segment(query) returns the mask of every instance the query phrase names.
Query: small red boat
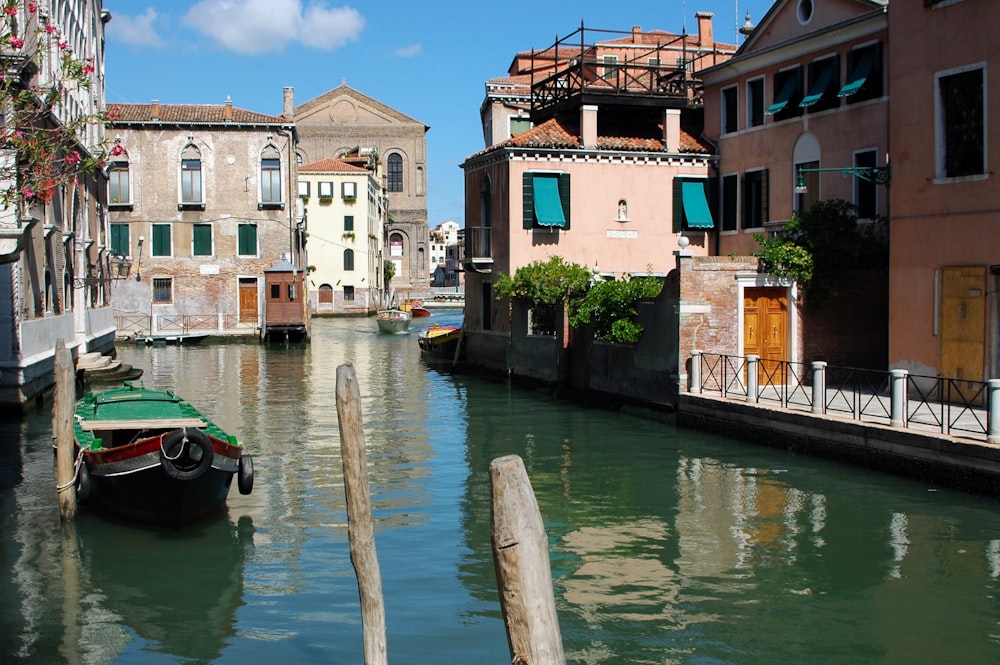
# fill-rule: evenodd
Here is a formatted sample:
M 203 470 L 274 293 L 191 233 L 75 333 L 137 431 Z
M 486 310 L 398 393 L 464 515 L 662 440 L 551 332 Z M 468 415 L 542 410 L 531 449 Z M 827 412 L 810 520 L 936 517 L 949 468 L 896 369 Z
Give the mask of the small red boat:
M 402 309 L 409 312 L 412 317 L 425 317 L 430 316 L 430 311 L 423 307 L 421 302 L 417 301 L 409 301 L 402 306 Z

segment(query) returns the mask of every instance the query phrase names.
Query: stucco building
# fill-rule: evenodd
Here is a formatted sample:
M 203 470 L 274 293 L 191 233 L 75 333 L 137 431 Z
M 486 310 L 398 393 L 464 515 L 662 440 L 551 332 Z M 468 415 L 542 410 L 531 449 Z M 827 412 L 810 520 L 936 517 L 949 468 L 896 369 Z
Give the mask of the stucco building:
M 384 188 L 388 196 L 387 247 L 386 258 L 394 264 L 396 272 L 389 287 L 401 293 L 407 292 L 419 297 L 428 290 L 429 275 L 427 195 L 428 187 L 426 134 L 428 126 L 348 86 L 344 81 L 340 86 L 304 103 L 294 106 L 294 118 L 300 137 L 299 150 L 303 164 L 330 158 L 341 158 L 354 154 L 373 154 L 381 165 Z
M 262 331 L 265 300 L 264 271 L 284 260 L 297 270 L 305 270 L 305 224 L 297 196 L 296 132 L 290 119 L 241 109 L 228 100 L 220 105 L 123 104 L 112 108 L 114 141 L 121 151 L 109 165 L 110 251 L 128 257 L 132 264 L 132 278 L 113 283 L 112 296 L 120 333 L 186 332 L 194 330 L 252 334 Z M 303 304 L 305 314 L 304 294 L 296 294 Z
M 5 140 L 0 150 L 0 186 L 5 194 L 0 209 L 0 408 L 18 413 L 53 385 L 55 348 L 59 341 L 77 357 L 86 352 L 106 352 L 114 346 L 114 322 L 109 302 L 112 280 L 123 267 L 107 253 L 105 190 L 105 175 L 98 169 L 62 179 L 77 163 L 102 155 L 106 138 L 103 123 L 93 120 L 104 105 L 105 77 L 104 30 L 111 17 L 99 0 L 38 0 L 10 3 L 0 20 L 3 43 L 0 55 L 4 73 L 3 100 Z M 26 137 L 44 142 L 65 130 L 67 140 L 33 166 L 26 168 L 31 148 L 21 153 L 16 140 Z M 28 103 L 14 102 L 21 88 L 41 92 Z M 80 67 L 75 78 L 65 67 L 67 61 Z M 51 168 L 52 179 L 38 179 L 37 173 Z M 40 99 L 49 91 L 60 91 L 57 96 L 44 102 Z

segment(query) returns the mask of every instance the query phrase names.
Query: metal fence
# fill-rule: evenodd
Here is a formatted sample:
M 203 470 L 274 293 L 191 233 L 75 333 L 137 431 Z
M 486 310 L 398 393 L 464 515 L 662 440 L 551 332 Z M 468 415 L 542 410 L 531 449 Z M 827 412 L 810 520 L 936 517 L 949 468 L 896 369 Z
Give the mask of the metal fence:
M 838 415 L 854 420 L 879 423 L 895 427 L 929 428 L 947 435 L 961 435 L 985 439 L 990 443 L 1000 443 L 1000 380 L 994 379 L 984 382 L 918 375 L 899 369 L 886 371 L 830 366 L 821 361 L 806 363 L 761 359 L 758 355 L 736 356 L 695 351 L 691 359 L 690 392 L 709 393 L 753 403 L 766 403 L 823 415 Z
M 155 316 L 133 313 L 115 312 L 115 323 L 118 334 L 124 336 L 163 333 L 175 333 L 206 332 L 222 334 L 248 334 L 256 331 L 259 324 L 258 317 L 245 315 L 241 317 L 237 314 L 214 314 L 155 315 Z

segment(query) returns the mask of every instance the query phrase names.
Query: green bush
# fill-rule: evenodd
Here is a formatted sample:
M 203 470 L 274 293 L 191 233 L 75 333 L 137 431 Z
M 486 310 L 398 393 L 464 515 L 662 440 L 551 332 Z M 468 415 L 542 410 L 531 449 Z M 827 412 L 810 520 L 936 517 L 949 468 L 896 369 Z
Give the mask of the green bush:
M 627 276 L 623 281 L 599 281 L 591 287 L 581 302 L 570 315 L 570 325 L 577 326 L 584 324 L 592 324 L 596 338 L 623 344 L 635 344 L 642 335 L 643 329 L 637 320 L 638 312 L 636 305 L 639 300 L 654 297 L 660 293 L 663 285 L 659 279 L 651 277 L 632 278 Z

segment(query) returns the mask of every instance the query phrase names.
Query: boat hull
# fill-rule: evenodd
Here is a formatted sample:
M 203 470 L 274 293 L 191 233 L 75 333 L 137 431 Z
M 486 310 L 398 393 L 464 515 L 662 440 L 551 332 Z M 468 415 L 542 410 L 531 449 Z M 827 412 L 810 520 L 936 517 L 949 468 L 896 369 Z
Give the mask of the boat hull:
M 389 334 L 404 332 L 408 330 L 411 318 L 410 314 L 401 310 L 384 310 L 378 312 L 376 318 L 378 327 L 380 332 Z
M 434 326 L 421 332 L 418 338 L 418 344 L 423 354 L 427 356 L 452 360 L 461 341 L 461 328 L 452 326 Z

